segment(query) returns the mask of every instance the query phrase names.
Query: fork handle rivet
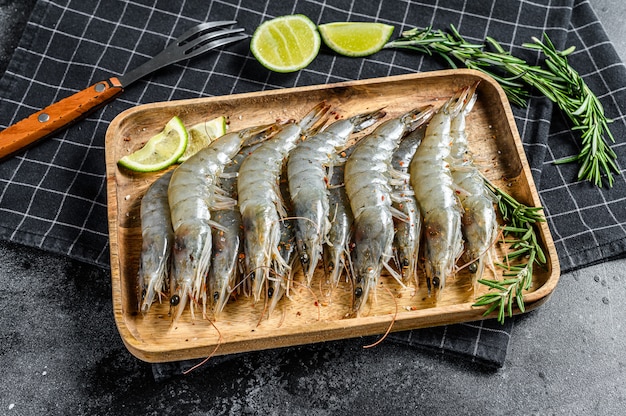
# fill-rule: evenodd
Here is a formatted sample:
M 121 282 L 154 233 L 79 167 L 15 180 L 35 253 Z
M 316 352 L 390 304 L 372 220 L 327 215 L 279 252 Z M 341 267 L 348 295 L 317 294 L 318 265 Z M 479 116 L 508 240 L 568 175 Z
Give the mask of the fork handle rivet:
M 38 121 L 42 123 L 48 122 L 50 118 L 49 114 L 45 113 L 42 113 L 38 115 Z
M 107 86 L 103 83 L 99 83 L 95 85 L 95 91 L 99 93 L 105 91 L 106 87 Z

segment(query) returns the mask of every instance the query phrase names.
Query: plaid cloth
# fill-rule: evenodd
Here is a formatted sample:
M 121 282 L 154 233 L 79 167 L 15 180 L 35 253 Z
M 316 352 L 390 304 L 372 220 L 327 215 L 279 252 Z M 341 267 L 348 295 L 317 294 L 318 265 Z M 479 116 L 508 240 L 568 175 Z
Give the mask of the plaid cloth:
M 432 26 L 446 30 L 453 23 L 470 42 L 483 42 L 487 35 L 496 39 L 513 54 L 537 64 L 541 55 L 520 45 L 546 32 L 558 48 L 577 47 L 569 60 L 600 98 L 609 117 L 616 121 L 610 126 L 618 142 L 613 147 L 621 160 L 626 150 L 623 145 L 626 72 L 589 3 L 581 0 L 535 1 L 498 0 L 474 2 L 455 0 L 433 4 L 427 1 L 288 0 L 277 2 L 253 0 L 229 1 L 181 0 L 40 0 L 36 5 L 20 43 L 0 83 L 0 127 L 5 127 L 58 100 L 110 76 L 123 74 L 154 56 L 186 29 L 203 21 L 233 19 L 250 34 L 264 20 L 286 14 L 303 13 L 319 24 L 335 21 L 375 21 L 396 25 L 394 37 L 407 28 Z M 132 85 L 115 101 L 78 124 L 24 152 L 0 162 L 0 238 L 40 248 L 104 267 L 109 263 L 104 157 L 104 137 L 110 121 L 120 112 L 138 104 L 361 79 L 447 68 L 441 59 L 399 50 L 384 50 L 364 60 L 341 57 L 324 50 L 307 69 L 291 74 L 270 73 L 254 61 L 246 40 L 210 54 L 165 68 Z M 626 181 L 620 176 L 611 190 L 576 181 L 577 165 L 553 165 L 554 160 L 579 153 L 578 136 L 573 134 L 565 117 L 546 99 L 536 94 L 527 109 L 514 108 L 514 114 L 557 247 L 562 269 L 566 271 L 623 254 L 626 247 Z M 511 319 L 504 327 L 489 321 L 392 334 L 392 340 L 457 353 L 497 366 L 503 364 L 512 326 Z

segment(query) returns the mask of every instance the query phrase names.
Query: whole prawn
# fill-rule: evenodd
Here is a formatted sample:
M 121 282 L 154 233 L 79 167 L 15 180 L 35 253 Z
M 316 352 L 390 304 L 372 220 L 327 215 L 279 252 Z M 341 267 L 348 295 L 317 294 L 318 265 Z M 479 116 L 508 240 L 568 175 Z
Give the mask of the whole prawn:
M 450 132 L 451 121 L 459 112 L 463 103 L 462 99 L 457 95 L 448 100 L 434 115 L 426 128 L 425 135 L 410 164 L 410 180 L 423 220 L 424 262 L 426 278 L 429 294 L 434 291 L 438 299 L 445 285 L 446 279 L 455 272 L 455 264 L 463 249 L 463 241 L 461 229 L 461 219 L 462 211 L 452 179 L 450 168 L 451 137 Z
M 395 226 L 394 245 L 396 262 L 401 271 L 403 283 L 413 280 L 418 287 L 417 270 L 417 262 L 419 253 L 422 221 L 421 216 L 413 190 L 409 183 L 409 165 L 424 136 L 426 125 L 422 125 L 405 136 L 393 155 L 391 165 L 399 178 L 392 186 L 392 194 L 396 196 L 392 202 L 392 206 L 403 213 L 406 218 L 402 219 L 394 218 Z
M 223 310 L 237 284 L 237 279 L 243 267 L 239 256 L 241 251 L 241 242 L 243 238 L 241 215 L 238 208 L 234 207 L 233 209 L 216 210 L 211 212 L 214 221 L 221 225 L 221 229 L 213 228 L 213 253 L 208 276 L 208 288 L 212 303 L 213 316 L 217 317 Z M 261 143 L 257 143 L 244 148 L 225 166 L 219 186 L 226 196 L 237 200 L 237 175 L 241 164 Z
M 369 296 L 370 290 L 375 288 L 383 267 L 387 267 L 389 261 L 392 257 L 392 245 L 394 233 L 394 226 L 392 216 L 390 180 L 392 175 L 390 165 L 392 155 L 404 134 L 408 131 L 416 128 L 432 115 L 432 106 L 421 109 L 415 109 L 399 117 L 384 122 L 376 127 L 374 131 L 359 141 L 345 165 L 345 187 L 354 217 L 354 241 L 353 260 L 355 282 L 353 312 L 359 314 Z
M 338 120 L 328 126 L 322 131 L 300 143 L 290 152 L 288 160 L 287 171 L 288 182 L 296 220 L 296 242 L 307 284 L 310 286 L 316 267 L 323 253 L 323 244 L 327 238 L 330 227 L 329 208 L 328 171 L 333 169 L 333 165 L 339 162 L 336 154 L 345 147 L 352 134 L 370 126 L 385 115 L 383 111 L 377 110 L 372 112 L 356 115 L 347 119 Z
M 277 265 L 277 270 L 272 270 L 272 274 L 269 278 L 269 285 L 267 295 L 269 302 L 267 310 L 268 316 L 272 314 L 277 305 L 279 300 L 285 295 L 289 296 L 289 291 L 292 281 L 296 259 L 296 228 L 295 219 L 288 186 L 286 161 L 285 160 L 279 180 L 279 188 L 287 216 L 279 221 L 280 229 L 280 237 L 278 247 L 278 253 L 284 261 L 285 265 Z
M 469 269 L 472 275 L 472 281 L 474 289 L 484 270 L 485 264 L 489 264 L 493 270 L 492 249 L 498 233 L 498 226 L 494 204 L 494 198 L 485 186 L 483 178 L 473 162 L 473 156 L 469 149 L 466 127 L 466 116 L 472 109 L 477 98 L 476 90 L 477 83 L 466 89 L 462 97 L 464 104 L 458 115 L 452 119 L 450 132 L 453 142 L 451 153 L 452 169 L 452 177 L 463 209 L 462 222 L 462 230 L 465 241 L 465 248 L 461 257 L 466 262 L 470 264 Z
M 286 270 L 288 265 L 278 251 L 281 232 L 280 219 L 287 216 L 282 200 L 278 182 L 283 163 L 302 135 L 310 134 L 317 122 L 325 115 L 329 108 L 324 102 L 315 107 L 299 122 L 291 122 L 283 125 L 279 132 L 252 153 L 241 165 L 237 185 L 239 204 L 244 230 L 244 244 L 246 273 L 252 281 L 252 290 L 255 302 L 260 299 L 262 289 L 272 269 Z
M 167 194 L 169 184 L 173 171 L 169 171 L 156 180 L 147 190 L 141 201 L 140 211 L 142 236 L 142 246 L 138 276 L 140 299 L 140 311 L 146 315 L 158 295 L 159 302 L 169 283 L 168 279 L 170 268 L 170 255 L 174 239 Z
M 263 126 L 226 134 L 199 151 L 174 170 L 168 189 L 168 196 L 175 239 L 173 249 L 173 267 L 174 283 L 170 300 L 172 306 L 175 310 L 173 320 L 179 319 L 189 299 L 192 319 L 195 319 L 194 305 L 202 299 L 203 313 L 206 313 L 207 295 L 205 277 L 210 267 L 212 250 L 212 227 L 224 229 L 211 219 L 211 211 L 233 208 L 237 202 L 217 189 L 217 181 L 225 166 L 240 150 L 244 144 L 251 144 L 249 140 L 258 140 L 259 133 L 268 130 L 271 126 Z
M 344 165 L 339 165 L 334 168 L 329 185 L 329 203 L 330 221 L 331 223 L 323 253 L 331 287 L 335 287 L 338 285 L 340 278 L 350 259 L 349 250 L 349 246 L 352 234 L 351 232 L 354 219 L 344 185 Z

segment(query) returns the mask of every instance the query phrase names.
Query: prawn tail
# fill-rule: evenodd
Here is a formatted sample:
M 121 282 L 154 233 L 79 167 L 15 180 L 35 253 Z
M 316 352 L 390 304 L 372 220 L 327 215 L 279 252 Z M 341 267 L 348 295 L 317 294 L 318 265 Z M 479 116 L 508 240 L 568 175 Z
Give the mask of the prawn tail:
M 298 124 L 302 130 L 308 136 L 312 135 L 317 133 L 326 122 L 328 117 L 327 116 L 329 110 L 331 106 L 324 101 L 315 106 L 311 111 L 304 116 Z
M 474 105 L 477 100 L 478 94 L 475 93 L 480 82 L 480 79 L 470 86 L 465 88 L 463 92 L 462 100 L 464 103 L 462 108 L 463 114 L 468 114 L 472 109 Z
M 359 132 L 371 126 L 381 119 L 386 116 L 386 112 L 381 108 L 376 110 L 369 113 L 361 114 L 351 117 L 350 120 L 354 127 L 353 133 Z
M 278 131 L 280 127 L 278 123 L 271 123 L 273 124 L 268 124 L 249 128 L 245 129 L 240 132 L 240 136 L 242 139 L 242 147 L 249 147 L 263 142 L 269 138 Z
M 428 121 L 435 113 L 433 105 L 429 105 L 423 107 L 417 108 L 410 111 L 403 115 L 401 118 L 402 123 L 408 126 L 408 131 L 412 131 L 416 129 Z

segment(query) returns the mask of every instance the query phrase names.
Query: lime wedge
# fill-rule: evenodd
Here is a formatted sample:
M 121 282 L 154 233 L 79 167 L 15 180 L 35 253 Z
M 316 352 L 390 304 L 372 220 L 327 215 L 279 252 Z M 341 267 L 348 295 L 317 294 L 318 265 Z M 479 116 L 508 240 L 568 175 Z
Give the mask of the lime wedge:
M 149 139 L 142 148 L 128 155 L 121 158 L 118 162 L 119 165 L 131 170 L 141 172 L 151 172 L 163 169 L 171 165 L 177 161 L 185 151 L 188 141 L 188 133 L 183 123 L 179 117 L 175 116 L 165 125 L 163 130 Z
M 370 55 L 377 52 L 382 49 L 393 33 L 394 26 L 380 23 L 368 22 L 334 22 L 325 24 L 318 26 L 322 39 L 327 46 L 334 51 L 342 55 L 353 57 L 361 57 Z
M 256 29 L 251 39 L 250 48 L 253 55 L 264 67 L 276 72 L 294 72 L 307 66 L 317 56 L 321 43 L 320 37 L 315 24 L 307 16 L 297 14 L 278 17 L 263 23 Z
M 185 151 L 178 161 L 180 163 L 184 162 L 190 157 L 201 149 L 209 145 L 213 141 L 226 133 L 226 117 L 221 116 L 208 121 L 198 123 L 187 129 L 188 135 L 188 143 Z

